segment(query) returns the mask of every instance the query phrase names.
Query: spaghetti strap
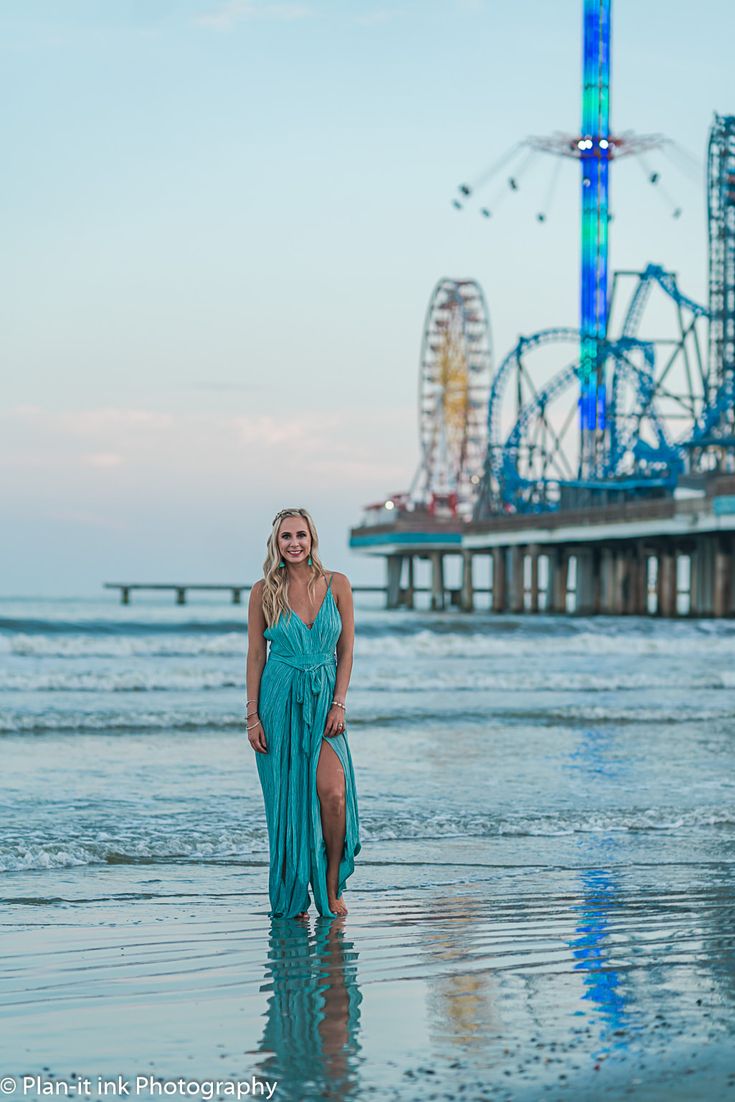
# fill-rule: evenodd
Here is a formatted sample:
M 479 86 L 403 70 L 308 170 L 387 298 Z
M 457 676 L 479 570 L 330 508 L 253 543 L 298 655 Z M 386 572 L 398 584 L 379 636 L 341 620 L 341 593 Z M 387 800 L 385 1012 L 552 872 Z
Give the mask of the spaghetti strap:
M 328 581 L 327 587 L 327 591 L 328 591 L 331 585 L 334 574 L 331 574 Z

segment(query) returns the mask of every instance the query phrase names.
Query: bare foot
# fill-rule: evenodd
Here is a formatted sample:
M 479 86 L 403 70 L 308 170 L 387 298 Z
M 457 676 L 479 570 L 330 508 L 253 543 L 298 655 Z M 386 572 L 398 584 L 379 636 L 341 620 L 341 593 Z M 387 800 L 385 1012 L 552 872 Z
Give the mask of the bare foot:
M 337 915 L 345 915 L 348 913 L 348 909 L 341 897 L 339 898 L 328 893 L 328 903 L 329 909 Z
M 299 919 L 303 919 L 308 918 L 308 910 L 304 910 L 306 911 L 299 912 L 295 917 Z

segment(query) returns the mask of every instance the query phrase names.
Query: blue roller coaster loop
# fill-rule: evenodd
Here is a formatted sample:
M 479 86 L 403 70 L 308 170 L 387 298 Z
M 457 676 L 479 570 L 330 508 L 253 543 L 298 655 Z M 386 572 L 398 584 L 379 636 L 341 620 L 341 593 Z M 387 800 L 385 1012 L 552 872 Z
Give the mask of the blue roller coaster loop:
M 518 460 L 523 437 L 533 417 L 544 410 L 570 383 L 578 379 L 579 367 L 575 362 L 560 372 L 524 406 L 500 453 L 497 474 L 503 502 L 517 512 L 543 512 L 557 507 L 547 491 L 562 485 L 595 488 L 625 487 L 635 489 L 674 485 L 683 465 L 681 451 L 671 443 L 652 403 L 655 390 L 653 371 L 655 357 L 653 344 L 629 337 L 605 344 L 604 354 L 614 362 L 611 387 L 611 410 L 616 402 L 623 379 L 634 383 L 638 413 L 637 425 L 630 418 L 625 433 L 619 433 L 615 416 L 609 418 L 610 443 L 600 477 L 591 479 L 525 478 L 519 473 Z M 644 416 L 649 425 L 656 444 L 649 444 L 638 435 Z M 627 357 L 632 350 L 641 350 L 645 366 L 639 367 Z M 636 473 L 624 471 L 623 464 L 628 455 L 633 457 Z
M 696 319 L 708 317 L 708 309 L 680 292 L 675 276 L 657 264 L 650 264 L 638 274 L 637 284 L 624 316 L 621 337 L 601 343 L 600 354 L 613 366 L 607 390 L 607 442 L 600 469 L 587 471 L 587 477 L 565 480 L 563 484 L 601 488 L 608 480 L 619 487 L 622 478 L 629 488 L 650 486 L 652 470 L 664 475 L 655 482 L 670 486 L 683 468 L 687 449 L 703 444 L 733 402 L 732 388 L 723 387 L 701 417 L 691 439 L 674 444 L 656 407 L 656 343 L 635 337 L 650 291 L 656 284 L 675 305 L 680 314 L 681 346 Z M 566 368 L 521 409 L 508 438 L 502 441 L 500 419 L 505 390 L 513 371 L 524 371 L 523 358 L 528 352 L 553 342 L 579 342 L 579 330 L 569 327 L 554 327 L 520 338 L 499 366 L 492 381 L 488 404 L 488 444 L 485 464 L 483 501 L 493 500 L 501 508 L 529 508 L 526 491 L 536 486 L 559 484 L 560 480 L 525 480 L 518 471 L 518 456 L 524 433 L 530 422 L 580 372 L 579 363 Z M 619 414 L 622 385 L 633 383 L 635 395 L 634 408 Z M 649 429 L 649 441 L 641 439 L 641 426 L 644 420 Z M 642 366 L 637 366 L 630 357 L 635 352 L 642 358 Z M 685 328 L 680 312 L 687 311 L 691 320 Z M 553 501 L 533 508 L 555 508 Z M 624 470 L 632 459 L 634 471 Z
M 498 480 L 504 502 L 519 512 L 543 512 L 548 506 L 538 502 L 528 500 L 528 495 L 522 492 L 548 485 L 559 480 L 544 479 L 526 480 L 518 473 L 518 454 L 522 433 L 534 413 L 545 409 L 546 405 L 572 381 L 578 380 L 578 366 L 575 362 L 559 372 L 544 389 L 537 394 L 533 402 L 527 404 L 521 412 L 510 435 L 500 453 L 498 468 Z
M 498 444 L 500 410 L 504 388 L 513 367 L 519 367 L 524 353 L 545 344 L 568 341 L 578 343 L 580 338 L 579 330 L 571 327 L 557 327 L 536 332 L 528 337 L 522 337 L 498 367 L 492 381 L 488 403 L 488 453 L 486 461 L 486 475 L 499 473 L 502 460 L 502 445 Z
M 633 336 L 638 329 L 642 313 L 654 282 L 672 299 L 677 306 L 688 311 L 696 318 L 708 316 L 709 312 L 705 307 L 684 295 L 680 292 L 674 276 L 658 265 L 650 264 L 639 274 L 639 281 L 628 307 L 622 329 L 623 337 Z

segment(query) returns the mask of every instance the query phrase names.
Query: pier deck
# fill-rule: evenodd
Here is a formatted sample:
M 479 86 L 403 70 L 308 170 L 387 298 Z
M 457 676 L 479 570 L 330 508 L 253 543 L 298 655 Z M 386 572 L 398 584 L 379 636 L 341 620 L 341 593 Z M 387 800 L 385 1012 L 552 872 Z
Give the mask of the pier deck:
M 692 490 L 683 489 L 678 495 L 593 508 L 499 516 L 483 521 L 444 520 L 414 512 L 400 515 L 386 523 L 361 524 L 350 531 L 350 546 L 357 552 L 386 558 L 387 607 L 414 607 L 416 559 L 430 561 L 432 609 L 446 608 L 444 565 L 447 555 L 461 556 L 462 578 L 459 606 L 469 612 L 475 608 L 474 563 L 481 558 L 488 560 L 490 579 L 490 608 L 496 612 L 575 612 L 579 614 L 735 616 L 735 476 L 719 476 Z

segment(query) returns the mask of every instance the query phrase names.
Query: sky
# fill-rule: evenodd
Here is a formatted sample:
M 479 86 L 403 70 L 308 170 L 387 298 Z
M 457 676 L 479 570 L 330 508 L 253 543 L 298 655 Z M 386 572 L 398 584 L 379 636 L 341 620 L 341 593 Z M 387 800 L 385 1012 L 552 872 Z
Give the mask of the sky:
M 347 538 L 365 504 L 409 487 L 418 464 L 418 365 L 424 315 L 434 285 L 443 276 L 478 279 L 488 300 L 496 361 L 526 332 L 577 323 L 579 179 L 575 162 L 562 163 L 552 205 L 544 207 L 555 163 L 536 157 L 513 194 L 501 174 L 478 198 L 498 208 L 490 221 L 450 206 L 458 184 L 479 174 L 527 135 L 579 130 L 582 0 L 382 0 L 3 0 L 0 10 L 0 87 L 5 170 L 1 179 L 0 311 L 4 401 L 0 410 L 0 595 L 99 595 L 103 581 L 250 583 L 259 577 L 274 513 L 288 505 L 307 506 L 318 524 L 321 559 L 356 583 L 382 581 L 382 563 L 350 552 Z M 650 155 L 662 187 L 650 187 L 642 165 L 622 160 L 612 171 L 611 267 L 638 268 L 653 260 L 677 271 L 684 292 L 706 301 L 705 167 L 707 135 L 714 111 L 735 113 L 730 43 L 735 20 L 728 0 L 701 0 L 696 9 L 664 0 L 613 0 L 612 130 L 666 134 L 687 156 Z

